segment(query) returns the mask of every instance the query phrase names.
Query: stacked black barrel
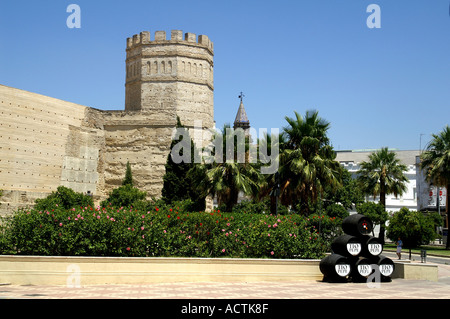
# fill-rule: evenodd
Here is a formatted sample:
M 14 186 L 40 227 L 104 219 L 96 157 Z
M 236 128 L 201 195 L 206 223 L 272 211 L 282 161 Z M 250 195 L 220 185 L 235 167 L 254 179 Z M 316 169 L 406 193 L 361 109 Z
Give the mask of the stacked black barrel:
M 353 214 L 344 219 L 342 223 L 342 227 L 345 234 L 336 238 L 331 244 L 332 253 L 320 261 L 320 269 L 324 277 L 323 281 L 334 282 L 348 282 L 349 280 L 355 282 L 365 282 L 369 279 L 379 280 L 384 282 L 390 281 L 394 268 L 394 262 L 390 259 L 381 255 L 383 247 L 379 240 L 371 235 L 373 228 L 373 224 L 371 220 L 363 215 L 359 214 Z

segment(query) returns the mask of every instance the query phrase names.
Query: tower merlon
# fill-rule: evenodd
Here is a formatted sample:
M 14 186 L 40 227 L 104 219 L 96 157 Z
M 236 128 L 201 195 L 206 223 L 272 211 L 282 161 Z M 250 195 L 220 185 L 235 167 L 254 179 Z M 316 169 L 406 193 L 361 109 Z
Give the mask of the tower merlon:
M 214 50 L 213 42 L 205 35 L 199 35 L 198 37 L 193 33 L 185 33 L 183 38 L 183 32 L 180 30 L 172 30 L 171 33 L 170 38 L 168 41 L 165 31 L 156 31 L 152 42 L 151 35 L 149 31 L 144 31 L 134 35 L 127 39 L 127 49 L 131 49 L 140 45 L 145 44 L 161 44 L 168 43 L 166 44 L 175 43 L 193 45 L 204 47 L 213 52 Z

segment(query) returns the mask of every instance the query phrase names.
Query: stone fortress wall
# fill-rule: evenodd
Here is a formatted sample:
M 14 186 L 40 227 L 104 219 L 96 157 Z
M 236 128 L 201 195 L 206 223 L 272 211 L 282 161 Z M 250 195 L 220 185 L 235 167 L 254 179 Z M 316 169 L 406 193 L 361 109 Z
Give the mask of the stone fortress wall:
M 79 192 L 91 191 L 97 203 L 106 197 L 111 190 L 119 186 L 123 180 L 127 161 L 131 164 L 136 186 L 148 193 L 148 197 L 159 197 L 162 189 L 162 178 L 165 173 L 165 165 L 170 149 L 171 137 L 176 124 L 176 117 L 179 116 L 183 124 L 191 129 L 201 121 L 202 129 L 206 130 L 214 127 L 213 83 L 213 44 L 207 36 L 188 33 L 183 37 L 182 31 L 171 31 L 171 39 L 167 41 L 165 31 L 156 31 L 154 40 L 150 41 L 150 32 L 143 32 L 127 39 L 125 111 L 105 111 L 1 85 L 0 90 L 0 185 L 4 195 L 0 198 L 0 215 L 10 214 L 19 207 L 32 205 L 35 199 L 44 197 L 61 185 L 69 187 Z

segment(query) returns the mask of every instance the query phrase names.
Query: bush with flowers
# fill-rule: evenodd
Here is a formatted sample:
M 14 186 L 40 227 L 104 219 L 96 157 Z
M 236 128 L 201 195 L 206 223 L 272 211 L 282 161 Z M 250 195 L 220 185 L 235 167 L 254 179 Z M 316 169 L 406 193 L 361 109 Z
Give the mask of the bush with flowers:
M 182 211 L 179 206 L 153 207 L 146 211 L 133 208 L 120 208 L 83 206 L 67 209 L 56 204 L 53 208 L 44 210 L 33 209 L 29 210 L 23 209 L 16 212 L 10 220 L 3 222 L 0 231 L 0 254 L 46 255 L 61 256 L 79 256 L 192 257 L 230 257 L 253 258 L 322 258 L 329 247 L 319 234 L 317 227 L 306 217 L 294 214 L 276 216 L 259 213 L 224 213 L 218 210 L 211 212 L 192 212 Z

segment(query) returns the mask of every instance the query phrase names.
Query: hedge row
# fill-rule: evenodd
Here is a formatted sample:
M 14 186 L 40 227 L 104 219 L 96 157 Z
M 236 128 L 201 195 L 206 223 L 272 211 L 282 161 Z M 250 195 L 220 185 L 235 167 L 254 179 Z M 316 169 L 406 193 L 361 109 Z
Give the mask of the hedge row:
M 263 214 L 249 213 L 195 212 L 181 212 L 176 207 L 160 209 L 156 206 L 150 211 L 144 212 L 131 208 L 97 208 L 89 206 L 70 209 L 65 209 L 55 205 L 54 209 L 41 211 L 35 210 L 20 210 L 7 222 L 3 224 L 0 234 L 0 254 L 48 255 L 59 256 L 124 256 L 212 257 L 273 258 L 322 258 L 327 249 L 327 245 L 320 237 L 313 221 L 298 215 L 282 215 L 274 216 Z

